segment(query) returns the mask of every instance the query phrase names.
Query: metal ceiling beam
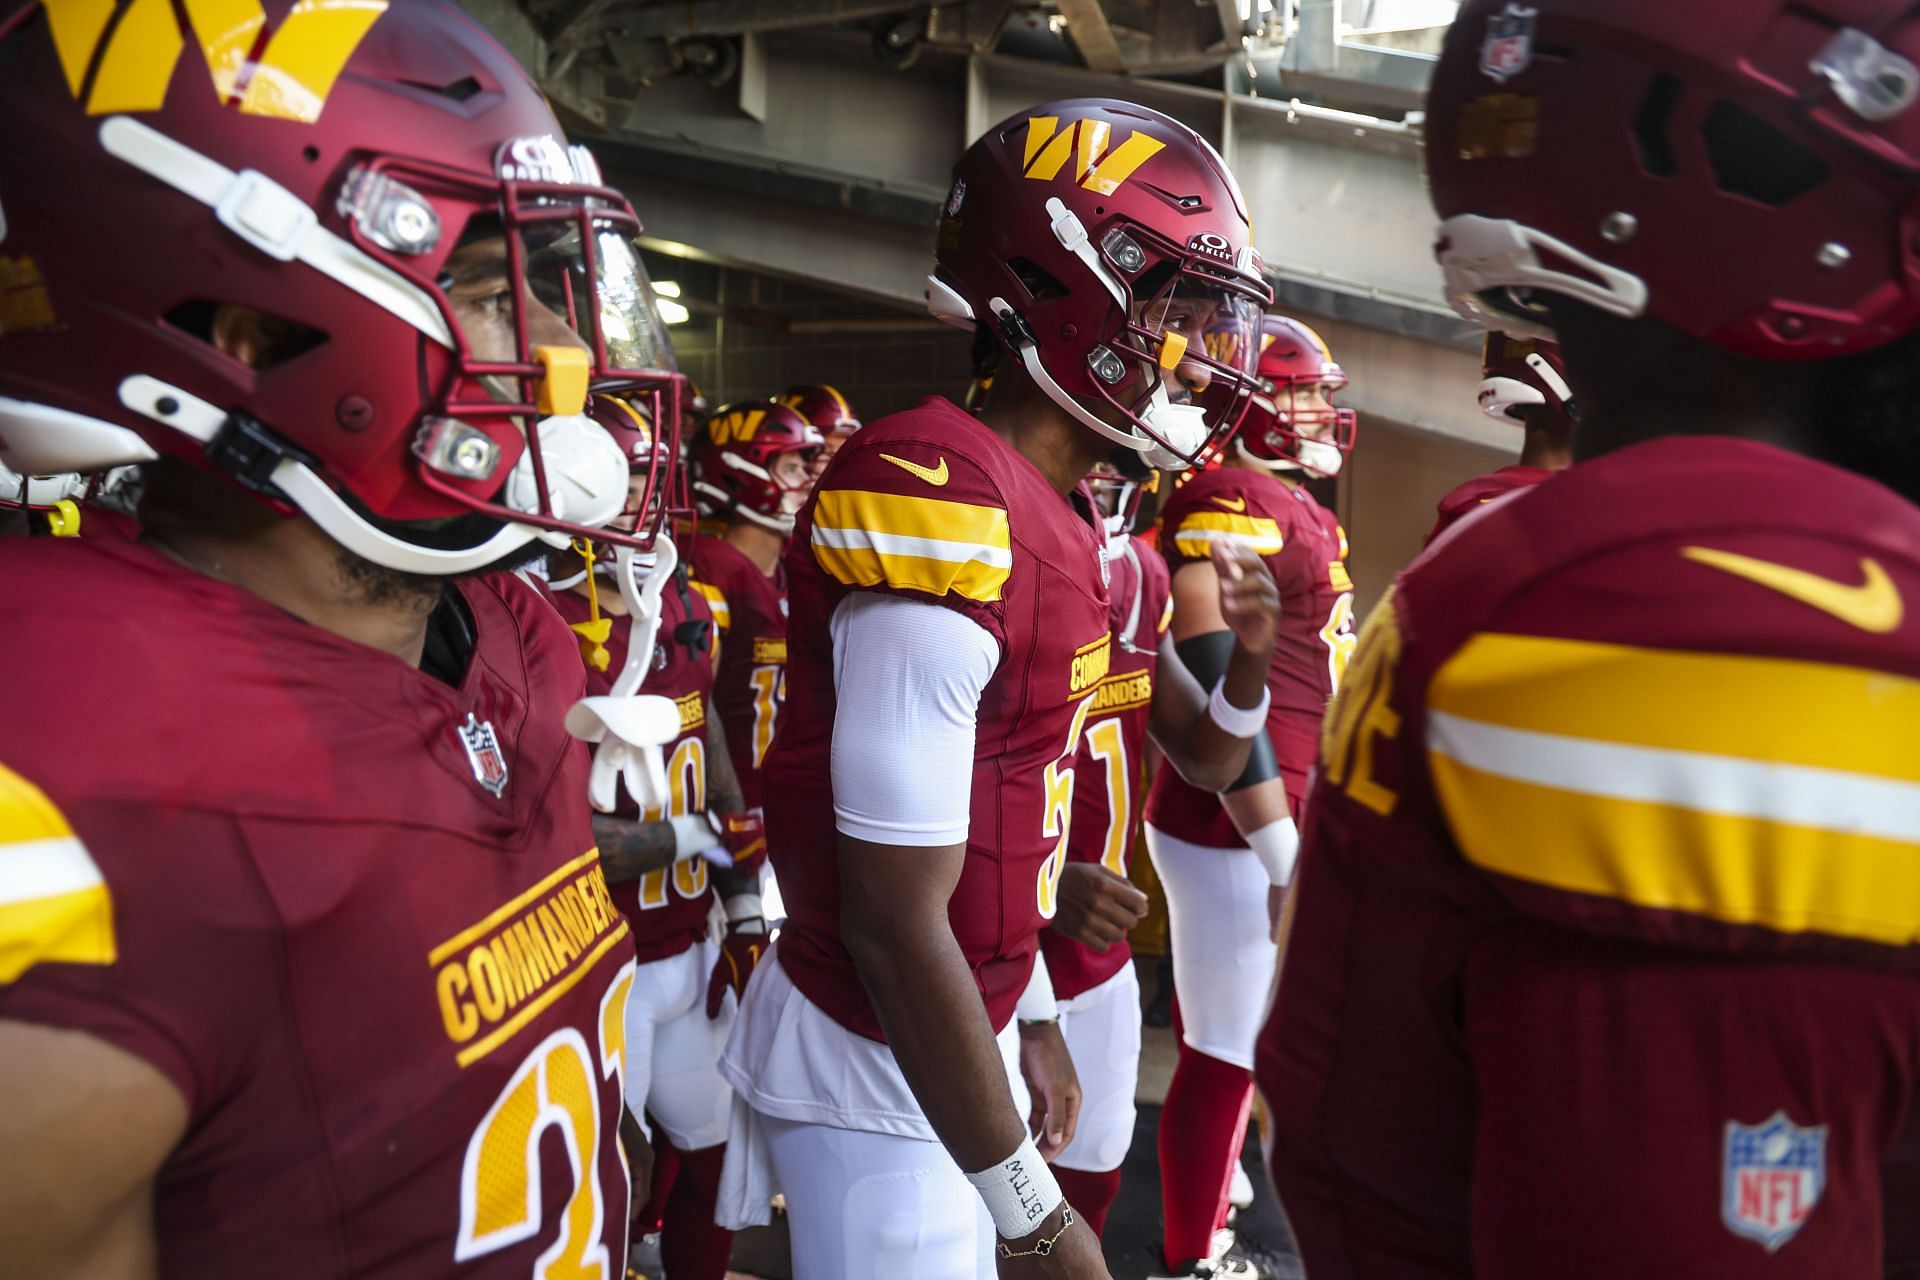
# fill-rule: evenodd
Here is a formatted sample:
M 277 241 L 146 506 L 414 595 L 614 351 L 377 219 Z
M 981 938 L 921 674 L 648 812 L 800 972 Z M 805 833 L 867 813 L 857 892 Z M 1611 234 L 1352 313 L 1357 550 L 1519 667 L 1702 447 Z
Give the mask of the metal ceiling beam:
M 1066 24 L 1066 30 L 1088 67 L 1096 71 L 1113 73 L 1126 70 L 1127 63 L 1100 0 L 1055 0 L 1055 5 Z
M 1290 93 L 1308 92 L 1344 101 L 1410 110 L 1422 108 L 1437 60 L 1434 55 L 1349 42 L 1340 39 L 1339 18 L 1340 0 L 1300 0 L 1295 30 L 1278 63 Z
M 616 26 L 629 36 L 651 38 L 734 35 L 752 31 L 767 31 L 831 24 L 895 14 L 915 8 L 912 0 L 779 0 L 779 4 L 761 0 L 672 0 L 664 4 L 620 10 Z M 591 3 L 595 0 L 575 0 L 575 3 Z

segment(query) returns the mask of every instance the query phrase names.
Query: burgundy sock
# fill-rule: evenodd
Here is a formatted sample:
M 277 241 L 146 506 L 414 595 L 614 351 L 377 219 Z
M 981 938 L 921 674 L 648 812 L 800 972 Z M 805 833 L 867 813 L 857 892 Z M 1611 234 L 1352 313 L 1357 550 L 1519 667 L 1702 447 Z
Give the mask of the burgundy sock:
M 723 1280 L 730 1257 L 732 1233 L 714 1224 L 715 1206 L 725 1151 L 724 1143 L 699 1150 L 678 1153 L 678 1175 L 669 1196 L 662 1239 L 662 1263 L 666 1274 L 676 1280 Z
M 1182 1041 L 1159 1126 L 1158 1147 L 1164 1214 L 1164 1250 L 1169 1266 L 1208 1256 L 1215 1225 L 1224 1219 L 1233 1163 L 1243 1138 L 1252 1096 L 1250 1072 L 1195 1051 Z
M 1119 1168 L 1100 1172 L 1089 1172 L 1056 1166 L 1053 1172 L 1069 1203 L 1080 1218 L 1099 1236 L 1103 1234 L 1106 1219 L 1120 1187 L 1122 1172 Z
M 661 1232 L 669 1196 L 675 1183 L 680 1163 L 680 1156 L 671 1145 L 656 1119 L 653 1124 L 652 1152 L 653 1158 L 649 1196 L 633 1226 L 633 1233 L 636 1240 L 642 1235 Z

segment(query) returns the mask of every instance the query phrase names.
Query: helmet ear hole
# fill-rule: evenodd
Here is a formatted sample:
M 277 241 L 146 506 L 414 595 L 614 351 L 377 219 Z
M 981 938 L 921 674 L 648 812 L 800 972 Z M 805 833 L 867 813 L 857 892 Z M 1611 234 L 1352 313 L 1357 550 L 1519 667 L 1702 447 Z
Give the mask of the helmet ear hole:
M 1825 183 L 1830 171 L 1826 163 L 1792 137 L 1732 103 L 1722 99 L 1709 110 L 1700 131 L 1716 184 L 1723 192 L 1777 207 Z
M 1068 296 L 1070 290 L 1053 275 L 1026 258 L 1009 259 L 1008 268 L 1019 281 L 1031 301 L 1040 301 Z

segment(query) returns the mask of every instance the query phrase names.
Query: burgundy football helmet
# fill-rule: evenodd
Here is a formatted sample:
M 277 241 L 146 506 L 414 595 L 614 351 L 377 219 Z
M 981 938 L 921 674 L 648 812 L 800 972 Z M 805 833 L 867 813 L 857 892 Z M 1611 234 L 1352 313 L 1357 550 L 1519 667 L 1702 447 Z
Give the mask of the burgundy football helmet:
M 659 401 L 651 397 L 601 393 L 591 397 L 587 413 L 612 438 L 626 460 L 630 480 L 627 507 L 609 523 L 617 531 L 669 529 L 673 520 L 692 515 L 681 457 L 676 414 L 662 414 Z M 655 432 L 655 422 L 673 423 L 665 433 Z
M 1238 364 L 1215 359 L 1200 336 L 1236 323 L 1251 333 L 1270 298 L 1238 186 L 1213 148 L 1190 128 L 1151 109 L 1105 99 L 1077 99 L 1036 106 L 994 126 L 959 158 L 940 225 L 928 306 L 934 315 L 966 329 L 986 325 L 1048 396 L 1081 424 L 1165 469 L 1192 465 L 1237 424 L 1253 388 L 1251 352 L 1240 347 Z
M 1548 427 L 1570 435 L 1578 418 L 1573 397 L 1557 344 L 1543 339 L 1515 338 L 1500 332 L 1487 333 L 1483 356 L 1483 377 L 1477 398 L 1484 412 L 1496 420 L 1522 427 Z M 1519 417 L 1512 411 L 1530 406 L 1545 406 L 1546 416 Z
M 558 545 L 599 530 L 626 502 L 626 466 L 612 442 L 583 411 L 590 382 L 675 392 L 670 355 L 633 242 L 640 224 L 583 149 L 567 147 L 539 88 L 481 27 L 446 0 L 366 0 L 350 5 L 263 0 L 260 17 L 222 28 L 204 5 L 143 4 L 126 10 L 24 4 L 0 25 L 0 189 L 6 192 L 5 262 L 22 293 L 0 348 L 0 454 L 17 472 L 84 471 L 171 455 L 193 460 L 310 519 L 362 558 L 414 573 L 461 573 L 489 565 L 538 536 Z M 652 536 L 645 530 L 611 539 L 640 547 Z
M 845 395 L 832 386 L 824 384 L 806 384 L 791 388 L 776 398 L 778 403 L 794 410 L 819 430 L 827 442 L 826 451 L 829 455 L 864 424 L 853 411 Z
M 1286 316 L 1268 315 L 1261 324 L 1256 374 L 1260 385 L 1235 441 L 1242 456 L 1272 470 L 1303 470 L 1320 478 L 1338 474 L 1357 437 L 1357 414 L 1353 409 L 1332 405 L 1331 396 L 1348 383 L 1348 377 L 1332 357 L 1324 340 L 1307 325 Z
M 816 458 L 826 445 L 821 432 L 793 409 L 773 401 L 741 401 L 724 406 L 707 421 L 690 451 L 694 493 L 705 515 L 738 516 L 783 534 L 792 531 L 795 517 L 811 486 Z M 784 485 L 774 473 L 777 460 L 788 453 L 800 453 L 809 470 L 806 480 Z
M 1140 468 L 1130 468 L 1124 472 L 1114 461 L 1102 461 L 1085 479 L 1110 547 L 1124 542 L 1131 534 L 1143 500 L 1158 490 L 1160 472 L 1146 469 L 1144 476 L 1135 473 Z
M 1550 335 L 1541 293 L 1571 298 L 1617 317 L 1649 317 L 1732 351 L 1768 359 L 1831 358 L 1884 345 L 1920 325 L 1920 106 L 1920 15 L 1907 0 L 1705 0 L 1687 5 L 1606 0 L 1468 0 L 1450 29 L 1429 95 L 1426 152 L 1450 300 L 1467 317 L 1518 336 Z

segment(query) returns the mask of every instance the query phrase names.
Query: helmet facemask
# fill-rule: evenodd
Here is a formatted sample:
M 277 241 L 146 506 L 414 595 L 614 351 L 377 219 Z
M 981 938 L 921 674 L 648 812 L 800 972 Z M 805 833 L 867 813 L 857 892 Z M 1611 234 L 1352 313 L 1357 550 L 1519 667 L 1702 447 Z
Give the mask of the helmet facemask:
M 1047 202 L 1055 233 L 1090 275 L 1064 287 L 1102 289 L 1110 298 L 1098 343 L 1062 342 L 1067 353 L 1085 349 L 1083 370 L 1051 368 L 1033 326 L 1045 326 L 1044 298 L 1035 298 L 1033 325 L 1000 297 L 991 302 L 1003 338 L 1045 393 L 1081 423 L 1115 443 L 1139 453 L 1150 467 L 1178 471 L 1197 464 L 1238 425 L 1253 389 L 1251 349 L 1235 348 L 1219 359 L 1200 338 L 1209 331 L 1239 327 L 1256 330 L 1269 293 L 1260 277 L 1258 256 L 1249 249 L 1230 261 L 1208 235 L 1195 235 L 1195 247 L 1186 248 L 1148 227 L 1116 217 L 1094 248 L 1076 216 L 1057 199 Z M 1092 395 L 1073 395 L 1069 385 L 1087 386 Z

